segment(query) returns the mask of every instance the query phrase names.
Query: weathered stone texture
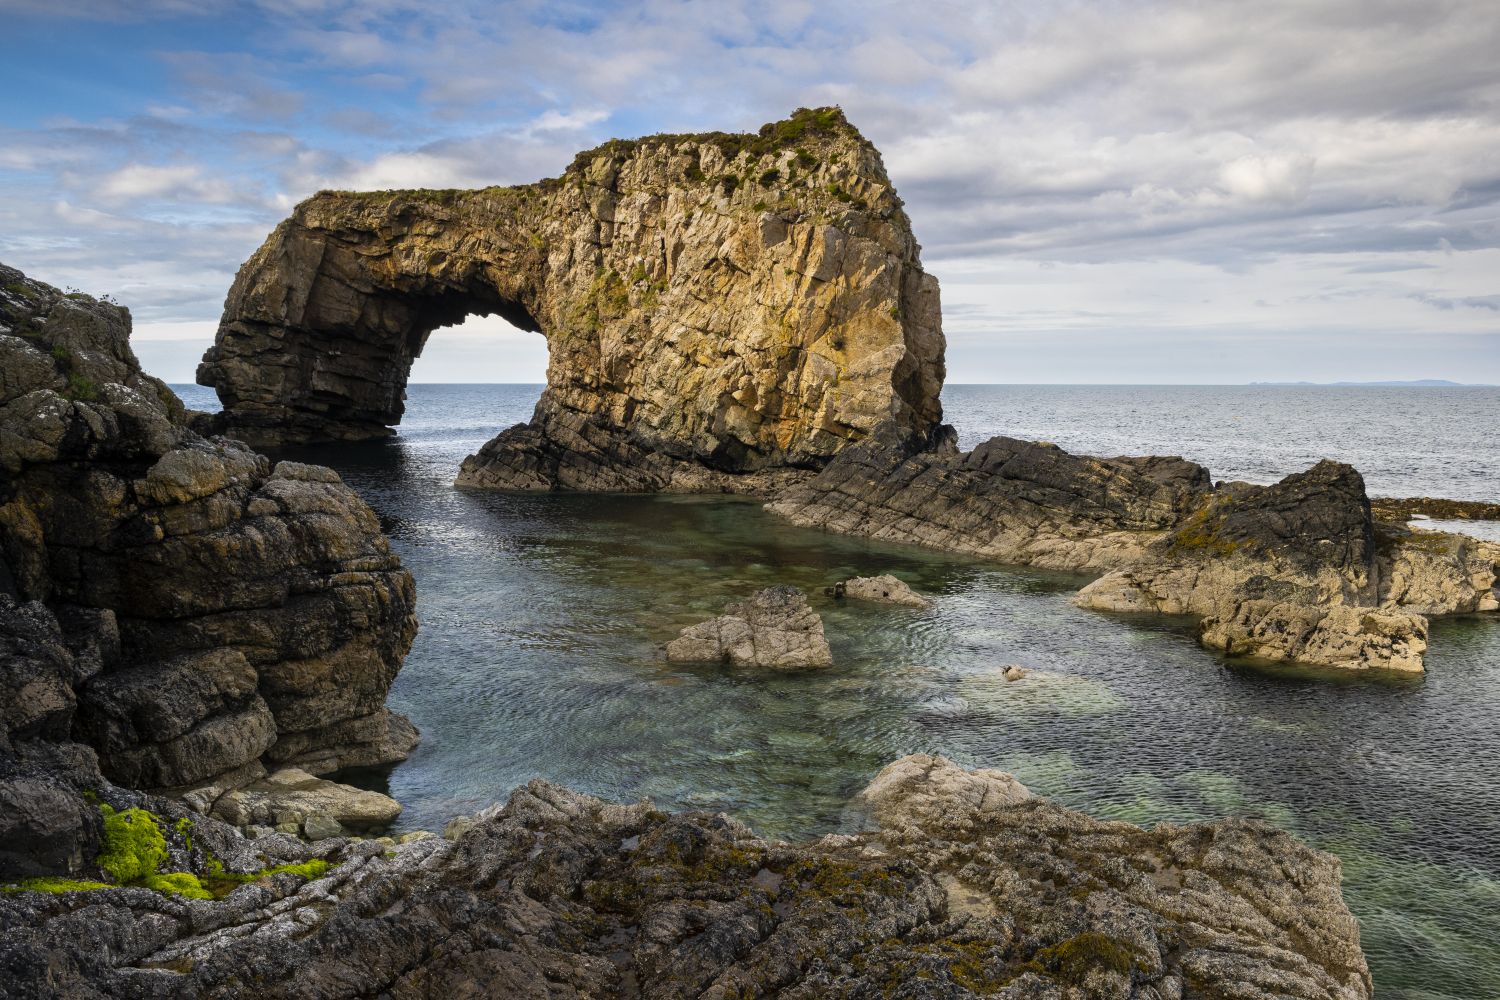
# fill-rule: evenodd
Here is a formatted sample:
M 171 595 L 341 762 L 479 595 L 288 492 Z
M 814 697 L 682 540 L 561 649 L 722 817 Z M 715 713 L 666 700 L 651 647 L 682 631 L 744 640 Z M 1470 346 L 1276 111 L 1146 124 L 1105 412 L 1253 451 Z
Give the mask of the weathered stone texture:
M 684 629 L 679 637 L 666 645 L 665 654 L 668 661 L 725 663 L 734 665 L 778 669 L 798 669 L 829 666 L 833 662 L 821 619 L 809 605 L 804 594 L 794 587 L 782 586 L 763 589 L 747 600 L 726 605 L 724 615 Z
M 217 340 L 199 371 L 199 382 L 218 388 L 228 429 L 254 444 L 383 436 L 401 417 L 407 372 L 432 330 L 473 313 L 498 314 L 548 338 L 548 383 L 531 421 L 504 432 L 463 464 L 460 485 L 513 489 L 758 490 L 812 467 L 886 422 L 924 432 L 939 423 L 944 346 L 936 281 L 921 270 L 918 246 L 878 154 L 834 108 L 766 126 L 761 136 L 661 136 L 614 142 L 580 155 L 561 179 L 520 187 L 459 191 L 325 192 L 301 204 L 243 267 L 229 295 Z
M 321 769 L 400 758 L 403 727 L 390 721 L 383 701 L 414 634 L 413 583 L 388 546 L 373 512 L 329 470 L 283 462 L 276 466 L 232 439 L 205 439 L 187 428 L 184 408 L 166 386 L 141 372 L 128 343 L 130 314 L 119 306 L 51 288 L 0 266 L 0 519 L 0 727 L 9 742 L 78 740 L 99 752 L 103 774 L 123 786 L 153 788 L 195 785 L 259 761 L 316 760 Z
M 867 998 L 1106 1000 L 1192 996 L 1367 1000 L 1372 990 L 1356 923 L 1341 900 L 1339 862 L 1262 823 L 1239 821 L 1145 830 L 1124 823 L 1099 821 L 1031 796 L 1007 774 L 965 771 L 939 757 L 892 764 L 865 794 L 886 817 L 880 830 L 797 845 L 765 841 L 723 814 L 664 815 L 645 804 L 619 807 L 536 780 L 455 830 L 455 841 L 429 837 L 394 847 L 334 840 L 307 847 L 278 836 L 239 842 L 237 866 L 318 855 L 340 864 L 322 879 L 271 876 L 217 900 L 186 900 L 140 890 L 102 890 L 66 897 L 24 892 L 0 897 L 0 995 L 203 997 L 693 997 Z M 202 836 L 220 836 L 221 827 L 204 819 Z

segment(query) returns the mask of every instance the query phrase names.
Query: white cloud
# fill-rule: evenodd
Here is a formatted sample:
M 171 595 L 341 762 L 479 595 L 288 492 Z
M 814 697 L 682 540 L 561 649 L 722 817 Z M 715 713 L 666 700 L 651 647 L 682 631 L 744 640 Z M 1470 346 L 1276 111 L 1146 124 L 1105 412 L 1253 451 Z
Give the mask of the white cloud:
M 1311 156 L 1293 155 L 1244 156 L 1224 165 L 1221 171 L 1222 182 L 1230 194 L 1252 201 L 1272 201 L 1290 205 L 1302 201 L 1307 195 L 1312 178 L 1315 161 Z
M 97 182 L 96 193 L 106 200 L 156 199 L 167 196 L 198 201 L 226 202 L 235 200 L 235 190 L 227 180 L 205 177 L 203 169 L 196 165 L 157 165 L 136 163 L 128 165 L 104 176 Z
M 129 294 L 147 322 L 213 320 L 235 268 L 291 206 L 320 187 L 443 187 L 525 182 L 556 173 L 578 151 L 614 134 L 753 128 L 798 106 L 838 101 L 881 150 L 945 291 L 955 364 L 1051 368 L 1059 379 L 1084 362 L 1078 343 L 1107 344 L 1131 331 L 1160 351 L 1151 364 L 1186 366 L 1192 336 L 1252 349 L 1295 328 L 1308 344 L 1348 345 L 1359 328 L 1381 337 L 1442 335 L 1453 366 L 1500 366 L 1500 359 L 1461 358 L 1462 344 L 1494 343 L 1493 273 L 1500 273 L 1500 72 L 1500 7 L 1484 0 L 1308 0 L 997 4 L 714 0 L 652 0 L 600 6 L 382 0 L 259 0 L 260 29 L 203 52 L 148 53 L 173 71 L 174 87 L 142 95 L 136 118 L 77 110 L 34 131 L 0 129 L 0 165 L 13 196 L 0 202 L 0 256 L 56 282 Z M 184 17 L 217 26 L 218 0 L 185 5 L 92 1 L 57 13 L 104 18 Z M 45 4 L 0 0 L 15 16 L 44 17 Z

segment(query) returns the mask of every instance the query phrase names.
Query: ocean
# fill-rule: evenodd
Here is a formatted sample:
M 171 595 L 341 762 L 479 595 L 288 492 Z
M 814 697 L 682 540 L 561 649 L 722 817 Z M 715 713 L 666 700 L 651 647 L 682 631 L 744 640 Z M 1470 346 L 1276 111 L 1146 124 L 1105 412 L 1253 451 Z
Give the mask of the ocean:
M 1435 621 L 1425 677 L 1367 677 L 1247 666 L 1198 647 L 1189 620 L 1114 617 L 1071 606 L 1083 579 L 792 528 L 743 498 L 459 493 L 450 486 L 459 462 L 502 428 L 528 419 L 540 386 L 415 384 L 397 437 L 385 442 L 294 449 L 284 455 L 333 466 L 373 506 L 417 583 L 420 632 L 389 701 L 422 728 L 424 741 L 406 763 L 352 779 L 388 791 L 405 805 L 399 828 L 440 830 L 448 818 L 489 804 L 536 776 L 618 801 L 650 797 L 662 808 L 726 810 L 770 837 L 810 837 L 848 827 L 847 801 L 889 760 L 918 750 L 1013 772 L 1035 791 L 1095 815 L 1149 825 L 1234 815 L 1264 818 L 1339 856 L 1380 997 L 1407 1000 L 1500 997 L 1500 616 L 1469 616 Z M 1207 465 L 1215 478 L 1269 482 L 1331 456 L 1359 467 L 1372 494 L 1500 501 L 1493 435 L 1500 422 L 1500 388 L 1036 386 L 947 386 L 943 402 L 965 448 L 997 433 L 1040 439 L 1086 454 L 1179 454 Z M 664 663 L 659 645 L 753 590 L 784 582 L 804 588 L 824 617 L 836 667 L 790 676 Z M 836 579 L 892 571 L 937 600 L 930 611 L 832 603 L 820 591 Z M 998 671 L 1015 662 L 1041 675 L 1036 683 L 1006 684 Z M 176 387 L 190 407 L 216 408 L 207 389 Z M 1457 526 L 1493 536 L 1494 523 Z

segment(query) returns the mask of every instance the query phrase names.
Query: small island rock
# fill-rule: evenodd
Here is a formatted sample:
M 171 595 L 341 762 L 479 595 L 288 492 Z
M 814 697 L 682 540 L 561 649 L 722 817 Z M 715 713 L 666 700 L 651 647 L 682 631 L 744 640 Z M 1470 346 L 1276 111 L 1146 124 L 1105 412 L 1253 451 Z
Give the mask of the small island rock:
M 781 586 L 760 590 L 748 600 L 726 606 L 724 615 L 684 629 L 679 637 L 666 645 L 666 659 L 675 662 L 722 662 L 740 666 L 768 667 L 775 669 L 795 669 L 830 666 L 832 661 L 821 618 L 809 607 L 805 595 L 795 587 Z
M 980 818 L 1031 799 L 1031 792 L 1009 773 L 991 769 L 965 770 L 944 757 L 916 753 L 900 759 L 884 767 L 863 791 L 861 798 L 878 824 L 885 829 L 919 828 L 932 823 L 952 823 L 961 816 Z
M 904 582 L 890 574 L 871 577 L 854 577 L 842 583 L 842 595 L 852 599 L 924 609 L 931 607 L 932 602 L 916 592 Z

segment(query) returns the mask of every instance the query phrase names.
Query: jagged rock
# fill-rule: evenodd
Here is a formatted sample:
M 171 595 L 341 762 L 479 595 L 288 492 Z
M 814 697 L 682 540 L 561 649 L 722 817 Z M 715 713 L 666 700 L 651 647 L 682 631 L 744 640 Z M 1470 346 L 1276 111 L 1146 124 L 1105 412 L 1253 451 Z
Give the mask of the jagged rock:
M 775 996 L 797 1000 L 901 995 L 959 1000 L 977 996 L 1079 1000 L 1186 996 L 1281 996 L 1315 1000 L 1368 1000 L 1372 991 L 1355 921 L 1340 899 L 1338 862 L 1261 823 L 1243 820 L 1150 830 L 1097 820 L 1019 792 L 997 772 L 965 772 L 937 758 L 892 764 L 865 794 L 896 820 L 881 830 L 798 845 L 765 841 L 723 814 L 664 815 L 647 805 L 615 806 L 537 780 L 516 791 L 503 809 L 485 809 L 456 841 L 427 837 L 398 846 L 333 840 L 305 846 L 282 836 L 240 842 L 238 864 L 323 857 L 336 864 L 323 878 L 271 875 L 217 900 L 188 900 L 135 888 L 72 894 L 0 893 L 0 994 L 22 996 L 276 997 L 452 996 L 583 997 Z
M 931 601 L 912 590 L 907 584 L 890 574 L 871 577 L 856 577 L 842 582 L 842 596 L 852 599 L 891 604 L 923 609 L 931 607 Z
M 455 191 L 324 192 L 299 205 L 240 270 L 198 380 L 219 390 L 225 427 L 254 444 L 381 437 L 400 419 L 408 370 L 432 330 L 472 314 L 498 314 L 549 341 L 548 383 L 530 423 L 506 430 L 463 464 L 460 485 L 507 489 L 762 491 L 816 466 L 886 422 L 924 433 L 939 423 L 944 346 L 936 280 L 923 272 L 910 225 L 875 149 L 834 109 L 819 109 L 765 127 L 759 135 L 667 135 L 609 143 L 579 155 L 561 178 L 521 187 Z
M 746 601 L 727 605 L 723 616 L 684 629 L 679 637 L 665 646 L 668 661 L 689 662 L 721 662 L 741 666 L 793 669 L 829 666 L 833 662 L 821 619 L 811 608 L 801 591 L 793 587 L 783 586 L 763 589 Z
M 1326 461 L 1273 485 L 1211 484 L 1206 469 L 1175 458 L 1093 458 L 1073 456 L 1051 445 L 997 437 L 962 455 L 947 431 L 925 439 L 892 430 L 846 449 L 815 477 L 784 490 L 766 507 L 798 524 L 989 557 L 1005 562 L 1103 574 L 1079 593 L 1076 603 L 1099 610 L 1195 615 L 1202 619 L 1204 644 L 1237 655 L 1342 668 L 1420 671 L 1427 640 L 1426 615 L 1495 610 L 1500 604 L 1500 546 L 1460 536 L 1417 531 L 1373 522 L 1362 478 L 1350 466 Z
M 0 265 L 0 554 L 0 727 L 7 735 L 0 757 L 21 740 L 82 741 L 99 752 L 103 773 L 124 786 L 198 790 L 204 801 L 264 773 L 259 762 L 309 761 L 320 769 L 401 759 L 415 737 L 409 723 L 388 715 L 383 700 L 415 632 L 412 580 L 391 552 L 373 512 L 329 470 L 267 459 L 226 438 L 205 439 L 186 427 L 183 406 L 164 384 L 142 373 L 129 344 L 130 314 L 120 306 L 52 288 Z M 0 793 L 22 804 L 55 795 L 0 780 Z
M 313 822 L 321 829 L 328 829 L 328 821 L 349 829 L 364 830 L 389 826 L 401 813 L 401 805 L 388 796 L 319 778 L 295 768 L 287 768 L 273 773 L 255 783 L 229 792 L 218 799 L 213 807 L 213 816 L 235 826 L 298 824 Z M 303 832 L 311 839 L 322 839 L 304 826 Z M 338 836 L 336 830 L 323 836 Z

